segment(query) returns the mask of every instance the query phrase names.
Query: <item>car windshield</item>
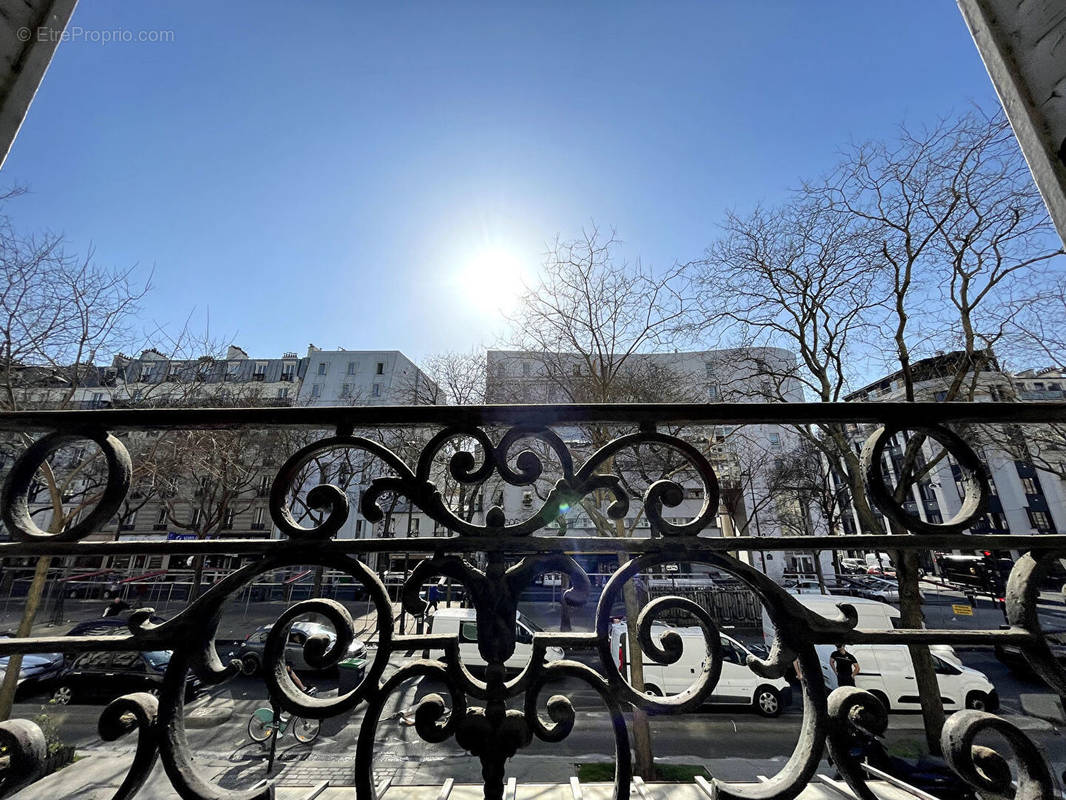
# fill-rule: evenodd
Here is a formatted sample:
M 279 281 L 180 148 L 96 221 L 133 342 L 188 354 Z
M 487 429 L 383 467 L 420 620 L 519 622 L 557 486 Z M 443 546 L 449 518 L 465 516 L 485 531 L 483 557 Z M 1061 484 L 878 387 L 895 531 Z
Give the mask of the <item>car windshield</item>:
M 534 632 L 543 632 L 544 629 L 528 617 L 520 612 L 518 612 L 517 620 Z
M 165 650 L 163 651 L 147 651 L 143 653 L 144 658 L 153 669 L 159 669 L 168 665 L 172 655 L 172 651 Z

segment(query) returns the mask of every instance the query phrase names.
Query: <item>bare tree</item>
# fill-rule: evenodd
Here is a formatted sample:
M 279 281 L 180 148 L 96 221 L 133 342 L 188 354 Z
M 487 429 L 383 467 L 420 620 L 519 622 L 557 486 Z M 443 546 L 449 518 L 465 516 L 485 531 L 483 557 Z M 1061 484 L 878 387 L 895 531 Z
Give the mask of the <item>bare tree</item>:
M 948 373 L 939 377 L 940 400 L 971 400 L 982 375 L 993 362 L 991 351 L 1013 327 L 1024 297 L 1044 296 L 1048 264 L 1062 253 L 1049 245 L 1053 229 L 1008 127 L 1001 118 L 976 111 L 917 132 L 903 128 L 895 141 L 860 144 L 845 153 L 838 167 L 823 179 L 806 183 L 779 209 L 727 216 L 724 235 L 699 264 L 697 280 L 705 297 L 706 323 L 719 330 L 728 326 L 741 341 L 782 345 L 798 352 L 797 368 L 776 381 L 797 380 L 821 402 L 844 400 L 849 390 L 870 380 L 864 369 L 878 368 L 898 374 L 899 396 L 914 401 L 927 374 L 918 374 L 915 360 L 952 346 L 960 357 L 944 361 Z M 817 435 L 800 427 L 796 430 L 824 454 L 830 470 L 844 477 L 862 529 L 880 533 L 884 526 L 871 507 L 850 432 L 840 426 L 822 425 Z M 900 503 L 937 462 L 921 456 L 924 436 L 909 438 L 894 493 Z M 904 625 L 921 626 L 916 556 L 896 557 Z M 922 697 L 939 697 L 928 648 L 911 647 Z M 935 751 L 944 715 L 935 699 L 924 704 L 927 738 Z
M 129 333 L 128 326 L 150 284 L 136 281 L 133 269 L 115 269 L 95 263 L 92 250 L 80 255 L 68 250 L 62 236 L 54 234 L 25 235 L 15 230 L 6 214 L 0 213 L 0 362 L 0 408 L 13 411 L 30 407 L 69 408 L 77 401 L 80 389 L 96 376 L 96 357 L 125 341 Z M 95 501 L 91 491 L 81 489 L 88 466 L 77 465 L 68 471 L 66 478 L 56 478 L 55 458 L 69 458 L 69 454 L 60 454 L 40 468 L 38 475 L 50 498 L 49 531 L 60 532 L 86 505 Z M 38 611 L 52 558 L 40 557 L 37 562 L 16 636 L 29 636 Z M 14 654 L 10 659 L 0 691 L 0 720 L 9 718 L 22 658 Z M 31 442 L 21 435 L 13 444 L 21 450 Z M 18 191 L 5 193 L 0 202 L 11 199 Z
M 489 374 L 489 401 L 560 402 L 665 402 L 683 397 L 685 382 L 667 372 L 656 360 L 643 357 L 646 353 L 674 346 L 689 310 L 681 282 L 682 267 L 676 266 L 658 272 L 618 260 L 619 240 L 592 227 L 575 241 L 554 241 L 539 279 L 526 291 L 510 320 L 512 333 L 506 342 L 518 361 L 535 364 L 530 380 Z M 650 445 L 629 457 L 618 456 L 606 467 L 619 477 L 627 492 L 636 497 L 649 479 L 674 476 L 687 467 L 675 453 Z M 612 519 L 606 511 L 613 498 L 601 490 L 582 498 L 581 507 L 601 536 L 632 537 L 640 518 Z M 650 734 L 645 713 L 637 709 L 634 724 L 637 771 L 649 778 L 654 772 Z M 631 581 L 624 587 L 630 652 L 641 652 L 635 629 L 640 604 Z M 603 426 L 582 426 L 580 436 L 592 453 L 620 433 Z M 639 692 L 644 687 L 640 657 L 632 658 L 631 681 Z M 506 373 L 506 363 L 497 366 Z

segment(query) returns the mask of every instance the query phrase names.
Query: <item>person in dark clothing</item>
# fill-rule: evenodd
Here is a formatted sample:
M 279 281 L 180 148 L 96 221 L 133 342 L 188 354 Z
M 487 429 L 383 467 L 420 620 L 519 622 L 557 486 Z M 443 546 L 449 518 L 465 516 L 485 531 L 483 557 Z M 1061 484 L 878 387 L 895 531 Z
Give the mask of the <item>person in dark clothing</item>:
M 109 604 L 106 606 L 102 616 L 105 617 L 116 616 L 120 614 L 124 611 L 130 608 L 130 604 L 123 599 L 117 592 L 112 598 Z
M 846 651 L 845 645 L 840 643 L 830 657 L 830 665 L 835 671 L 839 686 L 855 686 L 855 676 L 859 674 L 860 670 L 859 664 L 854 656 Z
M 427 611 L 431 609 L 435 612 L 437 609 L 440 598 L 440 591 L 438 585 L 435 583 L 429 587 L 428 594 L 428 607 Z

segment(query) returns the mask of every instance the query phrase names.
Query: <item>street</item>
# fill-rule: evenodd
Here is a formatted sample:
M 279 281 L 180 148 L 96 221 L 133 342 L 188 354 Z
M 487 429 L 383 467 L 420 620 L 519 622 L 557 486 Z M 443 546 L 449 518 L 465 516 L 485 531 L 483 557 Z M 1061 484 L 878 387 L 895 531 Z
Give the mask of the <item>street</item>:
M 655 757 L 676 760 L 770 759 L 784 761 L 794 748 L 800 730 L 801 710 L 795 704 L 776 719 L 762 718 L 745 707 L 718 707 L 688 714 L 652 717 L 651 724 Z M 246 786 L 266 776 L 266 747 L 251 741 L 246 730 L 249 717 L 256 708 L 267 705 L 265 686 L 259 677 L 240 676 L 213 690 L 206 706 L 227 709 L 222 718 L 212 717 L 205 727 L 192 714 L 188 732 L 190 743 L 198 758 L 214 764 L 212 777 L 227 787 Z M 433 764 L 457 777 L 469 770 L 475 780 L 479 767 L 451 739 L 441 744 L 427 744 L 398 716 L 435 691 L 447 697 L 442 687 L 424 680 L 411 683 L 390 698 L 375 735 L 375 768 L 431 769 Z M 594 691 L 578 682 L 563 682 L 547 686 L 540 697 L 542 711 L 552 694 L 568 695 L 578 713 L 574 730 L 561 744 L 551 744 L 535 739 L 520 755 L 545 760 L 592 761 L 610 760 L 614 748 L 608 716 Z M 1043 748 L 1060 774 L 1066 763 L 1066 746 L 1053 726 L 1020 714 L 1019 694 L 1047 691 L 1036 681 L 1011 673 L 986 649 L 959 653 L 966 664 L 984 672 L 1002 694 L 1002 713 L 1024 726 L 1028 734 Z M 278 764 L 286 770 L 314 770 L 312 765 L 343 762 L 350 771 L 363 714 L 361 709 L 349 715 L 323 721 L 319 738 L 309 745 L 300 744 L 287 732 L 278 740 Z M 18 704 L 15 715 L 30 718 L 43 712 L 53 719 L 62 738 L 85 752 L 132 752 L 135 738 L 113 743 L 101 743 L 96 728 L 102 705 L 50 705 L 43 701 Z M 924 749 L 921 715 L 914 713 L 892 713 L 885 743 L 891 752 L 915 756 Z M 304 676 L 317 684 L 323 697 L 336 693 L 336 677 Z M 335 785 L 346 775 L 329 774 Z
M 712 764 L 728 780 L 754 780 L 757 774 L 774 773 L 795 748 L 801 725 L 800 693 L 794 690 L 795 703 L 776 719 L 763 718 L 744 706 L 709 706 L 695 713 L 650 718 L 655 758 Z M 267 777 L 265 746 L 252 742 L 246 728 L 254 709 L 269 706 L 262 677 L 239 675 L 186 706 L 188 738 L 206 777 L 233 789 Z M 420 679 L 407 684 L 389 697 L 375 736 L 375 771 L 402 783 L 433 783 L 439 774 L 477 782 L 481 766 L 451 740 L 428 745 L 401 716 L 435 691 L 448 698 L 445 688 Z M 595 691 L 577 680 L 547 685 L 538 699 L 545 718 L 548 699 L 557 693 L 569 697 L 577 712 L 574 730 L 559 744 L 534 741 L 518 753 L 531 779 L 548 769 L 547 779 L 569 772 L 575 762 L 612 760 L 614 747 L 609 716 Z M 322 721 L 320 736 L 310 744 L 299 744 L 290 731 L 279 736 L 274 776 L 296 783 L 327 778 L 335 785 L 350 783 L 358 733 L 364 715 L 362 706 L 353 713 Z M 1000 713 L 1022 727 L 1045 751 L 1059 774 L 1066 765 L 1066 747 L 1052 724 L 1022 714 L 1021 695 L 1048 693 L 1036 678 L 1013 673 L 995 658 L 991 648 L 958 650 L 963 663 L 986 674 L 1002 698 Z M 15 716 L 31 718 L 44 713 L 54 722 L 60 738 L 83 753 L 133 754 L 135 736 L 114 743 L 101 742 L 96 728 L 103 704 L 50 705 L 47 694 L 16 705 Z M 929 627 L 1000 627 L 1003 612 L 986 601 L 978 603 L 971 616 L 956 616 L 952 606 L 962 601 L 961 594 L 925 583 L 925 613 Z M 228 608 L 219 628 L 218 651 L 224 660 L 237 649 L 245 636 L 276 618 L 285 604 L 265 603 Z M 914 757 L 926 750 L 920 713 L 892 713 L 884 742 L 891 753 Z M 1066 605 L 1050 594 L 1038 606 L 1045 631 L 1066 629 Z M 522 612 L 546 629 L 558 629 L 558 605 L 546 601 L 523 604 Z M 366 604 L 351 604 L 359 637 L 369 642 L 376 623 Z M 304 673 L 304 682 L 316 685 L 324 698 L 337 694 L 338 675 Z M 571 614 L 575 630 L 591 630 L 594 605 L 591 601 Z M 763 631 L 725 628 L 731 636 L 750 645 L 763 642 Z M 418 653 L 396 653 L 386 673 L 390 673 Z M 595 667 L 590 652 L 570 655 Z M 407 631 L 416 632 L 416 621 L 407 616 Z M 79 615 L 97 612 L 89 605 Z M 522 699 L 515 699 L 510 707 L 520 708 Z

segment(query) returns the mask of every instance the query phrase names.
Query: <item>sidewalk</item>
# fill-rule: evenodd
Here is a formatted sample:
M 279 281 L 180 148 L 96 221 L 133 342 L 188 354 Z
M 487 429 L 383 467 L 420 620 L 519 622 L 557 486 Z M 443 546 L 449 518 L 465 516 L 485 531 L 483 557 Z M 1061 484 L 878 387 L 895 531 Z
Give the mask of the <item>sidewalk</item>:
M 109 800 L 124 778 L 132 758 L 132 749 L 126 753 L 95 752 L 72 765 L 41 780 L 11 796 L 13 800 L 34 800 L 41 797 L 77 797 L 86 800 Z M 466 755 L 405 761 L 375 758 L 374 778 L 379 790 L 386 787 L 400 791 L 399 797 L 406 796 L 411 787 L 440 787 L 450 778 L 458 785 L 476 786 L 480 797 L 481 771 L 479 759 Z M 354 754 L 346 759 L 318 759 L 300 756 L 289 759 L 280 751 L 271 780 L 276 784 L 276 800 L 301 800 L 309 796 L 310 790 L 328 780 L 330 789 L 316 796 L 326 798 L 354 797 Z M 508 761 L 507 776 L 517 781 L 520 796 L 529 797 L 534 784 L 542 791 L 554 785 L 565 789 L 565 797 L 571 797 L 569 784 L 578 763 L 613 762 L 613 756 L 592 753 L 575 756 L 517 755 Z M 265 776 L 262 753 L 239 758 L 222 754 L 197 754 L 196 763 L 200 776 L 223 789 L 249 788 Z M 688 757 L 656 758 L 657 763 L 699 764 L 718 780 L 753 783 L 778 773 L 787 761 L 785 756 L 766 759 L 739 758 L 703 759 Z M 178 798 L 159 762 L 138 796 L 155 800 L 169 800 Z M 817 772 L 830 777 L 836 771 L 823 760 Z M 811 788 L 822 784 L 816 777 L 810 784 Z M 636 787 L 633 794 L 644 796 Z M 1052 767 L 1061 771 L 1062 764 Z
M 77 797 L 83 800 L 109 800 L 124 778 L 131 761 L 131 754 L 101 754 L 88 756 L 12 795 L 11 800 L 34 800 L 41 797 Z M 287 800 L 306 797 L 309 789 L 327 780 L 331 790 L 320 798 L 354 797 L 354 755 L 346 760 L 304 760 L 287 763 L 278 760 L 272 779 L 277 787 L 276 800 Z M 481 785 L 480 760 L 466 755 L 413 763 L 391 764 L 375 761 L 374 775 L 377 786 L 387 783 L 392 788 L 415 786 L 440 787 L 450 777 L 456 784 Z M 575 763 L 612 762 L 613 757 L 601 754 L 589 754 L 575 757 L 529 756 L 517 755 L 508 762 L 507 777 L 516 779 L 519 786 L 535 783 L 562 785 L 569 791 L 569 781 L 576 773 Z M 261 761 L 235 763 L 221 754 L 197 759 L 197 767 L 202 777 L 225 789 L 248 788 L 264 774 Z M 701 762 L 714 777 L 729 781 L 755 782 L 757 776 L 773 776 L 784 766 L 785 757 L 771 759 L 706 759 Z M 158 762 L 138 797 L 166 800 L 179 798 Z M 664 758 L 656 761 L 693 763 L 694 759 Z M 834 771 L 823 762 L 820 772 L 831 775 Z

